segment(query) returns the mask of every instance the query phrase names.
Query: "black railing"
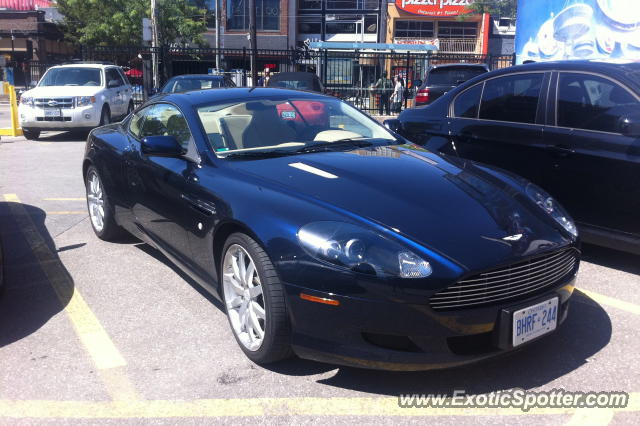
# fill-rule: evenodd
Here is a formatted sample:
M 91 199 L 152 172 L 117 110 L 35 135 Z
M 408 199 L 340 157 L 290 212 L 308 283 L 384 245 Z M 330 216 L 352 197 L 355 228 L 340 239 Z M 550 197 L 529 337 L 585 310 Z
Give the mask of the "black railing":
M 370 113 L 380 113 L 380 103 L 393 94 L 393 89 L 372 88 L 385 71 L 388 78 L 401 77 L 407 87 L 403 92 L 401 108 L 412 107 L 416 80 L 423 79 L 430 65 L 456 62 L 485 63 L 492 69 L 502 68 L 513 64 L 513 55 L 490 55 L 419 52 L 300 50 L 272 50 L 258 49 L 256 53 L 259 75 L 267 67 L 273 73 L 288 71 L 303 71 L 316 73 L 324 85 L 326 92 L 345 100 Z M 237 85 L 251 85 L 249 67 L 250 49 L 187 48 L 166 46 L 155 48 L 144 46 L 132 46 L 118 47 L 98 46 L 81 48 L 81 61 L 107 62 L 122 66 L 135 89 L 134 103 L 141 104 L 152 92 L 151 61 L 154 53 L 158 55 L 160 85 L 174 75 L 191 74 L 204 74 L 212 72 L 229 72 Z M 25 68 L 25 83 L 29 85 L 40 78 L 48 67 L 57 64 L 31 61 Z M 215 70 L 217 57 L 221 59 L 220 70 Z

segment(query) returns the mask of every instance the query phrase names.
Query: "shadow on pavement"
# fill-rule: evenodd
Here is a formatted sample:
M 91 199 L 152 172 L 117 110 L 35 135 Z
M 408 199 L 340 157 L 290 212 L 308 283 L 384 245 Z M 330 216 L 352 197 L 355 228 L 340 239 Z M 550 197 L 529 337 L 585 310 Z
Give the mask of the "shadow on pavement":
M 594 245 L 584 244 L 582 246 L 582 260 L 602 266 L 638 275 L 640 275 L 640 256 L 629 253 Z
M 56 131 L 48 131 L 42 132 L 39 138 L 35 142 L 73 142 L 84 143 L 86 140 L 89 133 L 88 131 L 83 131 L 74 130 L 70 131 L 64 131 L 60 132 Z
M 4 295 L 0 301 L 0 347 L 13 343 L 35 332 L 66 307 L 73 294 L 74 281 L 58 257 L 54 243 L 44 223 L 46 215 L 44 211 L 34 206 L 16 203 L 0 202 L 0 235 L 3 243 L 5 283 Z M 51 284 L 52 279 L 60 292 L 58 295 Z

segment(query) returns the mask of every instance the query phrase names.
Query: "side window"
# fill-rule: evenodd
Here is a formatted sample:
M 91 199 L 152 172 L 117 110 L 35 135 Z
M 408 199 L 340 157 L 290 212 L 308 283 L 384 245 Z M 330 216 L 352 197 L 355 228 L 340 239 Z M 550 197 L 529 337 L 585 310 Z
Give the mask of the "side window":
M 638 100 L 625 89 L 612 81 L 595 75 L 576 73 L 561 73 L 558 84 L 557 105 L 557 126 L 616 133 L 620 133 L 619 122 L 620 116 L 631 108 L 638 108 Z
M 114 80 L 118 82 L 118 86 L 122 86 L 124 83 L 121 77 L 118 72 L 115 68 L 110 68 L 106 70 L 107 84 L 111 81 Z
M 149 106 L 139 111 L 134 114 L 129 122 L 129 131 L 137 138 L 141 138 L 141 132 L 143 123 L 145 118 L 154 106 Z
M 483 119 L 513 122 L 528 123 L 534 123 L 536 118 L 536 114 L 543 78 L 543 73 L 533 73 L 531 74 L 519 74 L 497 78 L 486 81 L 482 98 L 480 109 L 480 118 Z
M 477 116 L 483 84 L 478 84 L 467 90 L 456 97 L 453 108 L 455 117 L 468 118 L 476 118 Z
M 141 137 L 154 136 L 166 136 L 170 135 L 175 137 L 178 142 L 187 150 L 191 138 L 191 134 L 186 120 L 182 114 L 175 106 L 167 104 L 155 104 L 147 115 L 141 130 Z
M 127 76 L 124 73 L 122 69 L 123 68 L 118 68 L 117 70 L 120 77 L 123 82 L 123 84 L 128 85 L 130 85 L 130 83 Z

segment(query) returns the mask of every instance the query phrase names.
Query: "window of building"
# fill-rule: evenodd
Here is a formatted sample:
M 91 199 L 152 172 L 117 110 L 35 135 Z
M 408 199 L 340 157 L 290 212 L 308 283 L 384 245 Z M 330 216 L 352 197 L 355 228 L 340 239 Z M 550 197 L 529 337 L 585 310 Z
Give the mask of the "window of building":
M 476 118 L 480 101 L 480 97 L 482 93 L 483 84 L 477 84 L 456 97 L 454 104 L 454 116 L 464 118 Z
M 320 34 L 321 32 L 321 22 L 299 22 L 298 25 L 298 33 L 303 34 Z
M 433 38 L 434 34 L 434 22 L 424 21 L 396 20 L 395 23 L 395 28 L 394 37 L 399 38 Z
M 338 34 L 343 33 L 356 34 L 360 33 L 355 22 L 327 22 L 326 25 L 326 34 Z
M 256 16 L 257 20 L 256 25 L 258 31 L 264 31 L 279 30 L 280 12 L 280 0 L 255 0 L 256 6 Z M 249 0 L 227 0 L 226 8 L 227 20 L 227 28 L 230 30 L 248 30 L 249 26 Z
M 358 9 L 358 0 L 327 0 L 327 9 Z
M 475 22 L 463 22 L 447 21 L 443 21 L 438 23 L 438 38 L 477 38 L 478 30 L 478 24 Z
M 543 73 L 535 73 L 531 74 L 520 74 L 496 78 L 486 81 L 485 83 L 480 110 L 480 118 L 485 119 L 511 122 L 530 123 L 535 123 L 538 102 L 543 78 Z
M 317 10 L 321 9 L 322 5 L 322 0 L 299 0 L 298 4 L 299 10 Z
M 610 80 L 590 74 L 570 73 L 561 73 L 558 88 L 558 105 L 557 122 L 558 126 L 615 133 L 620 133 L 620 116 L 631 109 L 638 110 L 638 101 L 627 90 Z

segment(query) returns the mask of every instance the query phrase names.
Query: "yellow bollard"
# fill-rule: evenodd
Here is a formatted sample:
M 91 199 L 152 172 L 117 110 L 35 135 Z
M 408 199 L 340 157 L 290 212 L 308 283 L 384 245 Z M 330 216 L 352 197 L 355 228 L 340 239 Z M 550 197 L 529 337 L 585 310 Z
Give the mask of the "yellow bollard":
M 18 110 L 17 99 L 15 90 L 14 86 L 9 85 L 9 90 L 10 106 L 11 120 L 11 127 L 9 128 L 0 129 L 0 135 L 11 136 L 15 137 L 24 135 L 19 123 L 18 116 Z
M 3 81 L 3 94 L 7 95 L 8 93 L 9 95 L 9 89 L 10 85 L 9 82 L 5 81 Z

